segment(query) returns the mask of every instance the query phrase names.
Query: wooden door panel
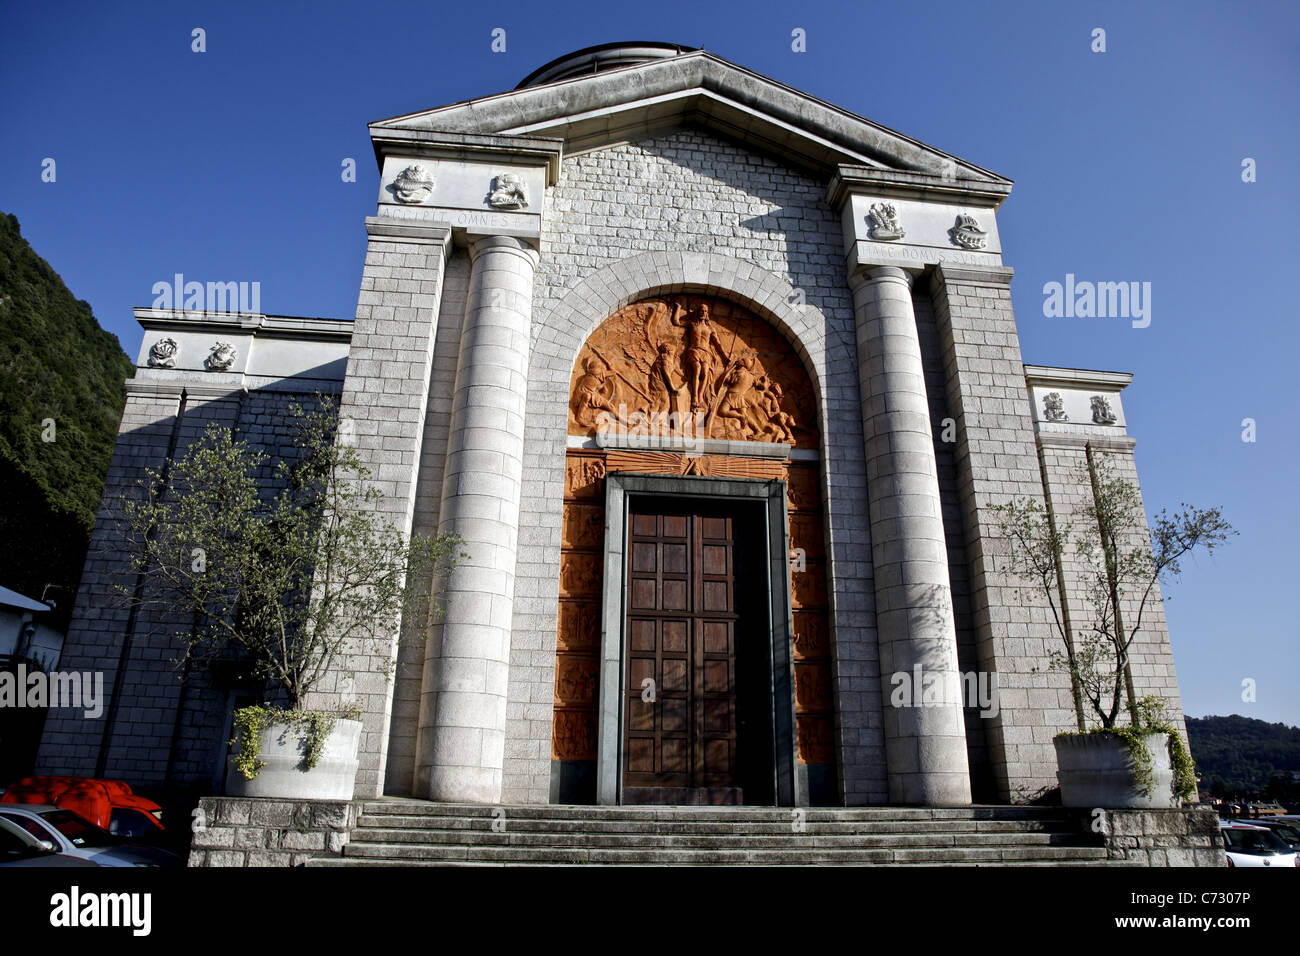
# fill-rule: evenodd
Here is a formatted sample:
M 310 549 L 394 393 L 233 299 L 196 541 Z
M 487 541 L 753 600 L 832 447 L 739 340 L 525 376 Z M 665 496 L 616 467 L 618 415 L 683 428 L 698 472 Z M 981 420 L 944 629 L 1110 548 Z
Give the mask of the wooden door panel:
M 693 793 L 698 797 L 736 789 L 737 720 L 735 562 L 734 518 L 730 515 L 670 507 L 658 513 L 633 512 L 629 519 L 627 645 L 624 789 L 648 800 L 656 793 L 674 803 Z

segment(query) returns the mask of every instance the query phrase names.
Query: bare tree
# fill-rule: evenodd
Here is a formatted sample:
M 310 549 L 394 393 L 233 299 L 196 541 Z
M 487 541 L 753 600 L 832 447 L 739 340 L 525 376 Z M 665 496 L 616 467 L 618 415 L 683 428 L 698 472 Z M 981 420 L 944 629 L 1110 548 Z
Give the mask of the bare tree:
M 385 648 L 405 617 L 418 622 L 415 632 L 427 635 L 430 616 L 440 610 L 433 591 L 458 554 L 459 539 L 452 535 L 406 537 L 380 509 L 384 494 L 369 481 L 371 474 L 352 445 L 335 440 L 335 405 L 323 396 L 312 412 L 292 404 L 294 460 L 272 461 L 229 428 L 214 424 L 165 473 L 150 471 L 144 482 L 147 494 L 122 505 L 124 531 L 139 586 L 118 589 L 139 608 L 151 607 L 164 619 L 183 623 L 176 632 L 184 665 L 206 661 L 232 647 L 241 648 L 292 710 L 300 712 L 309 693 L 350 654 Z
M 1063 520 L 1032 499 L 1020 499 L 994 507 L 1002 535 L 1012 542 L 1008 569 L 1045 596 L 1063 649 L 1052 654 L 1052 665 L 1069 673 L 1079 732 L 1086 731 L 1088 717 L 1094 717 L 1105 728 L 1115 727 L 1120 708 L 1126 706 L 1134 727 L 1143 724 L 1142 706 L 1135 693 L 1129 666 L 1130 649 L 1149 614 L 1160 581 L 1178 577 L 1182 559 L 1200 547 L 1210 554 L 1236 532 L 1223 518 L 1219 508 L 1200 509 L 1184 503 L 1174 515 L 1163 510 L 1147 525 L 1137 487 L 1120 475 L 1104 455 L 1088 447 L 1087 462 L 1075 479 L 1090 486 L 1091 494 L 1076 515 Z M 1063 583 L 1066 558 L 1071 552 L 1080 559 L 1086 601 L 1067 605 Z

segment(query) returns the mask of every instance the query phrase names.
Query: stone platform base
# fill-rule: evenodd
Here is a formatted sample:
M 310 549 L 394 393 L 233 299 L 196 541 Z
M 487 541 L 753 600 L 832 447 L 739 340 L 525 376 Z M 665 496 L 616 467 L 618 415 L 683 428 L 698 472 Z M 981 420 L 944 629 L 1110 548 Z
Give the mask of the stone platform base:
M 205 797 L 200 802 L 193 821 L 194 834 L 188 864 L 192 867 L 274 867 L 303 865 L 309 858 L 339 856 L 357 820 L 360 804 L 338 801 L 229 797 Z
M 1217 812 L 1207 807 L 1194 806 L 1180 809 L 1126 809 L 1105 811 L 1105 829 L 1103 834 L 1109 858 L 1135 866 L 1227 866 Z M 1096 818 L 1089 811 L 1077 811 L 1086 826 L 1093 829 Z
M 947 809 L 888 807 L 835 808 L 506 806 L 496 807 L 444 804 L 395 798 L 351 802 L 215 797 L 200 801 L 189 866 L 558 865 L 566 864 L 701 865 L 771 864 L 788 865 L 902 865 L 1226 866 L 1216 813 L 1208 808 L 1090 811 L 1056 807 L 980 806 Z

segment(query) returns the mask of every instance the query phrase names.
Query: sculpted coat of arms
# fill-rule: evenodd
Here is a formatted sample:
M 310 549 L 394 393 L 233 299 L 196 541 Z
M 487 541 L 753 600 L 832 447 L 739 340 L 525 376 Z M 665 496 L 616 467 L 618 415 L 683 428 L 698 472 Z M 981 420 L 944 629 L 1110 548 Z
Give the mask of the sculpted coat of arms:
M 1109 425 L 1117 423 L 1117 418 L 1112 409 L 1108 398 L 1100 395 L 1093 395 L 1090 399 L 1093 423 L 1098 424 Z
M 159 340 L 151 346 L 148 356 L 148 366 L 158 368 L 174 368 L 179 348 L 175 338 L 167 337 Z
M 957 216 L 955 225 L 949 231 L 949 235 L 954 244 L 969 250 L 979 250 L 985 248 L 987 240 L 987 231 L 981 228 L 977 220 L 969 214 L 962 214 Z
M 391 187 L 394 195 L 399 201 L 409 204 L 415 204 L 423 202 L 431 193 L 436 183 L 431 172 L 423 166 L 417 164 L 404 168 L 394 180 Z
M 898 212 L 894 204 L 890 202 L 882 202 L 871 205 L 868 214 L 871 238 L 875 240 L 893 241 L 904 238 L 905 234 L 900 222 Z
M 218 341 L 212 347 L 208 356 L 205 361 L 205 365 L 209 371 L 226 371 L 233 367 L 236 357 L 236 350 L 230 343 Z
M 493 178 L 491 191 L 488 197 L 489 204 L 495 208 L 505 210 L 517 210 L 526 208 L 528 204 L 528 198 L 526 188 L 522 179 L 518 174 L 510 172 L 504 172 Z

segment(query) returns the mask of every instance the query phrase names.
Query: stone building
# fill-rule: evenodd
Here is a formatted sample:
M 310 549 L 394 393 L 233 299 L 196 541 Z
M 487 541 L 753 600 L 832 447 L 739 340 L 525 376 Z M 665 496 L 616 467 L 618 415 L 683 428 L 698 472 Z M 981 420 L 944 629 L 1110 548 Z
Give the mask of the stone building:
M 332 392 L 403 530 L 459 532 L 468 554 L 444 591 L 447 613 L 426 642 L 392 641 L 386 654 L 349 660 L 313 703 L 324 708 L 356 700 L 365 715 L 356 793 L 490 804 L 739 802 L 772 805 L 957 804 L 1022 801 L 1056 782 L 1052 735 L 1074 725 L 1068 681 L 1046 666 L 1057 641 L 1047 609 L 1008 575 L 990 506 L 1023 496 L 1068 513 L 1091 493 L 1074 468 L 1090 452 L 1106 452 L 1136 479 L 1121 395 L 1130 375 L 1023 365 L 996 216 L 1011 180 L 700 50 L 650 43 L 589 48 L 548 63 L 511 91 L 370 124 L 380 178 L 354 321 L 140 308 L 143 338 L 63 666 L 104 670 L 113 698 L 104 721 L 52 714 L 40 757 L 42 772 L 109 774 L 144 786 L 170 779 L 220 793 L 232 709 L 262 691 L 220 668 L 177 681 L 168 628 L 109 599 L 125 568 L 112 543 L 111 501 L 217 420 L 276 454 L 284 450 L 288 402 Z M 1131 659 L 1137 692 L 1164 695 L 1182 713 L 1166 629 L 1157 601 Z M 923 706 L 897 706 L 894 690 L 921 674 L 943 691 Z

